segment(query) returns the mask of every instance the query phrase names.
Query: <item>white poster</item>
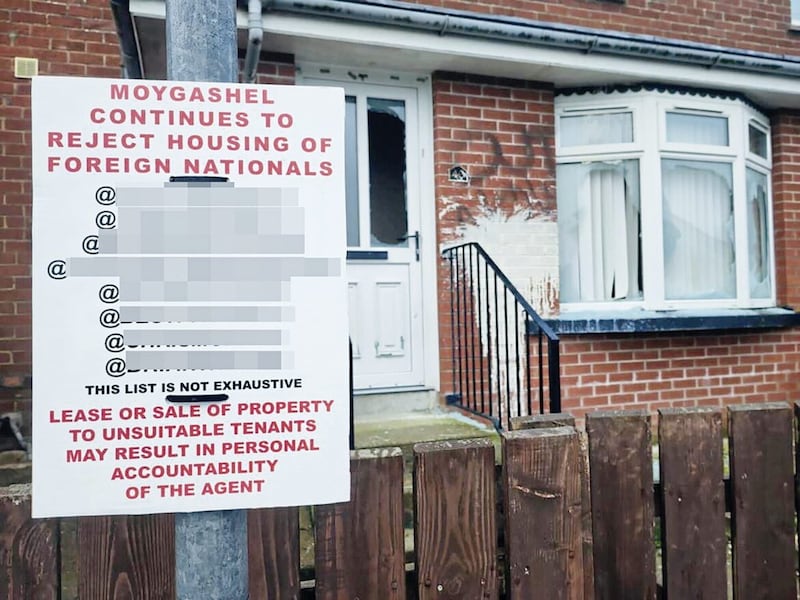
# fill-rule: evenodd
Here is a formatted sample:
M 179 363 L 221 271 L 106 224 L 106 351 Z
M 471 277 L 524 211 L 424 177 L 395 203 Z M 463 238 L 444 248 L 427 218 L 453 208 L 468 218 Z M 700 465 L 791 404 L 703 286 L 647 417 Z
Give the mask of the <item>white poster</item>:
M 345 278 L 344 101 L 342 89 L 207 83 L 43 77 L 33 80 L 33 513 L 35 517 L 178 512 L 344 502 L 349 496 L 349 367 Z

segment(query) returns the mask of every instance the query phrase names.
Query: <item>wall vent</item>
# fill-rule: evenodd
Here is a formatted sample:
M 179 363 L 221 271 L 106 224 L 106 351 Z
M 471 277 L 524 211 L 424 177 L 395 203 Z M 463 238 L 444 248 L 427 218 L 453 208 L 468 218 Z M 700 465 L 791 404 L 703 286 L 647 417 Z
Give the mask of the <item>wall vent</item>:
M 15 57 L 14 60 L 14 75 L 18 78 L 31 78 L 38 75 L 38 65 L 39 61 L 35 58 Z

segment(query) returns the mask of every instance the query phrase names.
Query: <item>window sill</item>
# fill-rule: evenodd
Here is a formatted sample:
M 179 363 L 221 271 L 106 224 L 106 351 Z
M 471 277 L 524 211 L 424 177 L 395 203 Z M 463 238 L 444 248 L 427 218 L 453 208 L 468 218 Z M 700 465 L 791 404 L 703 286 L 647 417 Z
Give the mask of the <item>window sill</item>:
M 652 311 L 638 310 L 616 311 L 583 311 L 572 313 L 565 313 L 556 318 L 547 320 L 548 324 L 560 335 L 583 334 L 671 332 L 770 329 L 800 326 L 800 314 L 789 308 L 771 308 L 767 309 L 739 309 Z

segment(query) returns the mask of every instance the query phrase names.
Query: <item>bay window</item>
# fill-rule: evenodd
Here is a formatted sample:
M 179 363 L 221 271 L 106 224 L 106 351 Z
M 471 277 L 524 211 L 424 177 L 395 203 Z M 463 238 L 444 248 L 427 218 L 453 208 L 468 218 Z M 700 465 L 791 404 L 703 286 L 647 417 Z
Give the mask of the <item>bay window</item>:
M 741 99 L 691 95 L 664 91 L 632 91 L 558 96 L 556 100 L 557 184 L 561 309 L 582 308 L 641 307 L 647 309 L 773 307 L 774 287 L 770 187 L 769 123 L 765 117 Z

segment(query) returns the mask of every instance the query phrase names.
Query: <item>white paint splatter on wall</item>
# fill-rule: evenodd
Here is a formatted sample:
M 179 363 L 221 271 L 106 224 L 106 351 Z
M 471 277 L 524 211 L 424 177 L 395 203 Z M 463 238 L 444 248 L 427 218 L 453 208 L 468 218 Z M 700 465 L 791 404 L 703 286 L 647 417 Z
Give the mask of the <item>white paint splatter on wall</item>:
M 546 214 L 534 212 L 529 206 L 504 211 L 497 202 L 488 202 L 484 195 L 466 201 L 462 198 L 440 198 L 440 228 L 444 247 L 470 242 L 479 243 L 538 313 L 546 318 L 554 314 L 558 307 L 558 230 L 554 211 Z M 483 367 L 489 382 L 494 382 L 488 398 L 495 416 L 506 410 L 507 417 L 527 414 L 538 409 L 539 399 L 538 388 L 527 389 L 528 368 L 534 368 L 536 358 L 526 356 L 526 335 L 502 297 L 495 298 L 495 294 L 483 292 L 483 299 L 477 289 L 493 289 L 492 279 L 479 268 L 474 276 L 473 305 L 486 307 L 484 313 L 474 315 L 476 327 L 468 329 L 479 336 L 481 361 L 471 369 L 480 368 L 480 379 L 484 377 Z M 470 395 L 470 388 L 462 389 L 459 381 L 460 393 Z M 498 384 L 505 381 L 513 382 L 509 385 Z
M 553 214 L 533 214 L 529 207 L 520 208 L 510 211 L 502 210 L 496 202 L 487 202 L 485 195 L 476 198 L 440 198 L 439 204 L 442 208 L 439 215 L 440 223 L 457 223 L 452 226 L 443 225 L 441 233 L 446 247 L 457 243 L 476 242 L 481 245 L 542 317 L 552 316 L 558 309 L 558 228 Z

